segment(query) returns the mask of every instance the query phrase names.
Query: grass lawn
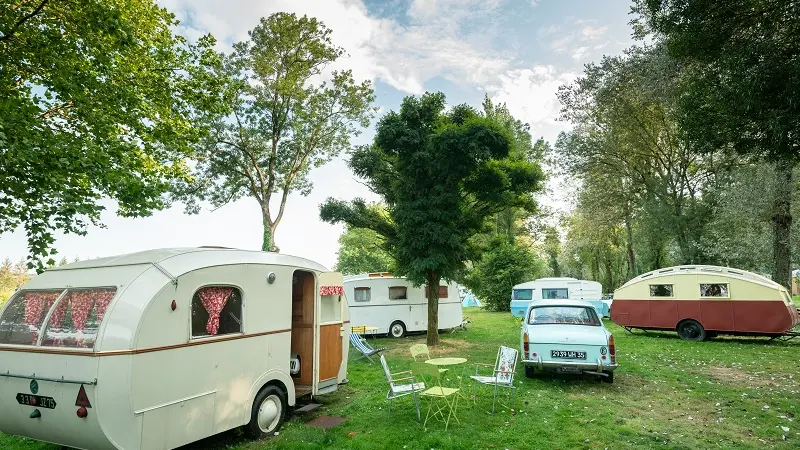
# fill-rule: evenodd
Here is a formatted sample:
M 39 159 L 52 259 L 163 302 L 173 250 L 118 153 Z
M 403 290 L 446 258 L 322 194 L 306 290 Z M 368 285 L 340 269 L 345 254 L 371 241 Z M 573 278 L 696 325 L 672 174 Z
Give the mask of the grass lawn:
M 184 449 L 377 449 L 485 449 L 582 448 L 593 449 L 650 448 L 692 449 L 731 448 L 800 448 L 800 342 L 769 341 L 764 338 L 720 338 L 700 343 L 681 341 L 675 333 L 628 333 L 607 321 L 615 337 L 619 364 L 614 384 L 603 383 L 594 377 L 548 376 L 526 379 L 519 365 L 516 378 L 519 388 L 514 416 L 504 407 L 491 416 L 491 392 L 485 388 L 479 394 L 477 407 L 468 402 L 459 405 L 460 424 L 452 422 L 446 432 L 441 422 L 429 423 L 427 431 L 417 422 L 411 395 L 396 401 L 391 420 L 387 419 L 386 381 L 378 360 L 374 365 L 363 360 L 349 364 L 350 383 L 334 394 L 317 399 L 326 405 L 309 415 L 299 415 L 286 423 L 277 438 L 256 442 L 249 442 L 233 431 L 190 445 Z M 462 356 L 470 361 L 462 370 L 474 372 L 474 362 L 493 363 L 499 345 L 519 346 L 519 324 L 509 313 L 488 313 L 472 307 L 464 312 L 473 321 L 468 331 L 441 335 L 441 346 L 432 350 L 433 356 Z M 424 335 L 400 339 L 373 339 L 371 345 L 389 348 L 384 353 L 393 372 L 410 368 L 409 345 L 424 341 Z M 58 448 L 0 434 L 0 448 L 9 450 Z M 303 424 L 321 414 L 348 417 L 347 421 L 326 431 Z M 423 419 L 427 403 L 421 402 Z

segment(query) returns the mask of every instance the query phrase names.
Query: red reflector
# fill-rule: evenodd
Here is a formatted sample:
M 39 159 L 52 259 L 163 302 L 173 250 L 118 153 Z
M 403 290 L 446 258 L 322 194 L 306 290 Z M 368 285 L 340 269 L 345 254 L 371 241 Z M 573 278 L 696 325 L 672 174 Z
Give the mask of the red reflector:
M 83 385 L 81 385 L 79 391 L 76 401 L 75 406 L 86 407 L 91 408 L 91 405 L 88 398 L 87 394 Z
M 83 418 L 87 417 L 88 413 L 87 409 L 84 407 L 80 407 L 77 411 L 77 415 L 79 418 Z
M 613 335 L 609 337 L 609 341 L 608 343 L 610 359 L 612 363 L 616 363 L 616 353 L 614 339 Z
M 537 353 L 534 352 L 532 355 L 532 357 L 537 357 Z

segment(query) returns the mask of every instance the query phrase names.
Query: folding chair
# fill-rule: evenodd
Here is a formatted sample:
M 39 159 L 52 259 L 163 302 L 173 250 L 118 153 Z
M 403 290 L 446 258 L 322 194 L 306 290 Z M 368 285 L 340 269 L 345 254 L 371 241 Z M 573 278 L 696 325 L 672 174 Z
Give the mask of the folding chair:
M 386 397 L 389 402 L 389 417 L 391 417 L 392 401 L 393 399 L 413 394 L 418 418 L 418 422 L 421 421 L 418 393 L 424 390 L 425 386 L 424 382 L 415 382 L 412 371 L 403 371 L 395 373 L 391 373 L 384 356 L 380 354 L 380 360 L 385 372 L 386 377 L 389 383 L 389 390 Z M 410 381 L 409 383 L 401 384 L 397 384 L 398 381 Z M 393 378 L 398 375 L 408 375 L 400 378 Z
M 445 422 L 445 431 L 449 425 L 449 421 L 452 417 L 456 422 L 460 423 L 456 414 L 460 388 L 443 387 L 441 384 L 441 374 L 435 365 L 423 363 L 416 363 L 413 368 L 414 372 L 432 382 L 430 386 L 419 394 L 429 398 L 428 408 L 423 426 L 424 428 L 431 417 L 440 416 Z
M 426 344 L 421 343 L 413 345 L 409 349 L 413 359 L 417 362 L 417 357 L 425 356 L 427 359 L 431 359 L 430 356 L 429 350 Z M 448 369 L 440 368 L 438 372 L 443 373 Z
M 488 364 L 476 363 L 476 372 L 474 376 L 470 376 L 475 382 L 487 385 L 494 386 L 492 413 L 495 413 L 495 404 L 497 397 L 498 388 L 508 388 L 512 390 L 512 404 L 511 409 L 513 409 L 515 400 L 516 389 L 513 385 L 513 380 L 517 361 L 518 351 L 513 348 L 502 346 L 499 349 L 494 366 Z M 483 376 L 478 374 L 478 366 L 490 367 L 494 368 L 492 376 Z M 476 384 L 473 384 L 473 397 L 474 399 L 475 388 Z
M 351 343 L 362 355 L 354 360 L 356 361 L 366 357 L 370 362 L 374 362 L 370 356 L 382 352 L 385 348 L 374 349 L 358 334 L 351 332 L 350 337 Z

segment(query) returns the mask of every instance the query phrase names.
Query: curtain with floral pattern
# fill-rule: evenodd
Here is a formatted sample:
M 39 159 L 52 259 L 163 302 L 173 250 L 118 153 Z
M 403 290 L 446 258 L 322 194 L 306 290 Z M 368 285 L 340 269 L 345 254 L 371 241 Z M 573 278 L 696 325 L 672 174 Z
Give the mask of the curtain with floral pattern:
M 24 323 L 28 325 L 32 328 L 32 344 L 35 345 L 38 340 L 39 333 L 44 317 L 60 294 L 60 291 L 30 291 L 23 294 L 25 303 L 24 316 Z
M 330 296 L 337 295 L 344 296 L 344 290 L 343 286 L 320 286 L 320 296 Z
M 233 292 L 233 288 L 229 287 L 206 287 L 199 290 L 197 294 L 209 315 L 209 319 L 206 326 L 206 331 L 212 336 L 217 334 L 219 330 L 220 320 L 220 315 L 225 305 Z

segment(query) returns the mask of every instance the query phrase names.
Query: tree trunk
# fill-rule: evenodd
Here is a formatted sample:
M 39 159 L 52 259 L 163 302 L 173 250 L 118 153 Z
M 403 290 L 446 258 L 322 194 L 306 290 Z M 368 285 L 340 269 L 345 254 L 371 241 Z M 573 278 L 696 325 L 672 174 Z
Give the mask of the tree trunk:
M 430 271 L 427 273 L 426 282 L 428 294 L 428 319 L 427 342 L 427 346 L 434 346 L 438 345 L 438 315 L 439 289 L 440 277 L 438 273 L 434 271 Z
M 275 232 L 278 224 L 273 222 L 268 211 L 262 212 L 263 230 L 262 251 L 275 252 L 279 252 L 279 248 L 275 244 Z
M 636 275 L 636 262 L 633 244 L 632 219 L 631 217 L 630 208 L 626 208 L 625 214 L 626 244 L 628 265 L 627 276 L 629 280 Z
M 792 222 L 791 205 L 794 188 L 792 172 L 794 167 L 787 162 L 776 164 L 776 181 L 774 194 L 772 219 L 773 229 L 773 280 L 787 288 L 791 293 L 791 259 L 790 238 Z
M 606 286 L 607 292 L 613 292 L 614 288 L 613 263 L 610 257 L 607 255 L 603 258 L 604 268 L 606 273 L 605 276 Z

